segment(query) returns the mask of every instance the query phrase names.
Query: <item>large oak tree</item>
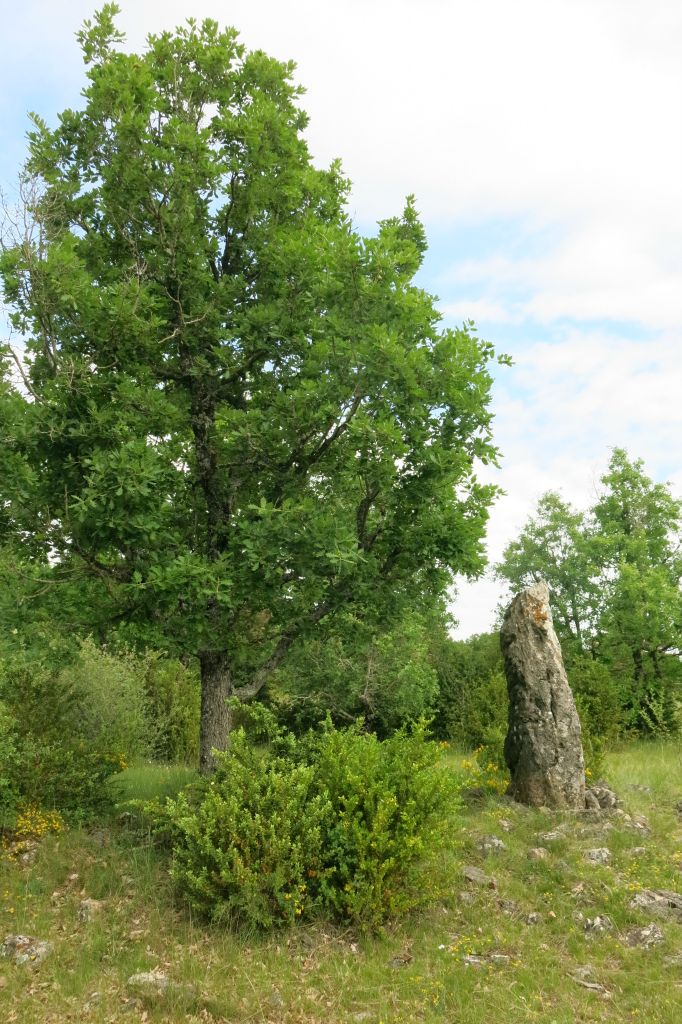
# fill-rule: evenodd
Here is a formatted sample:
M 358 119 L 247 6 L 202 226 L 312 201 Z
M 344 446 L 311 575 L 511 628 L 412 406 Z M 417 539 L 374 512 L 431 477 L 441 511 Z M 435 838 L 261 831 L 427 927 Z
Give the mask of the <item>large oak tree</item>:
M 338 165 L 319 171 L 311 162 L 293 68 L 240 46 L 236 33 L 208 21 L 151 37 L 143 54 L 125 54 L 109 3 L 79 35 L 88 71 L 82 109 L 64 111 L 54 129 L 35 116 L 24 180 L 23 230 L 5 245 L 1 266 L 4 294 L 24 351 L 6 354 L 2 414 L 2 522 L 5 539 L 22 548 L 44 585 L 87 594 L 87 602 L 63 599 L 64 622 L 77 629 L 127 623 L 144 637 L 198 657 L 202 678 L 201 761 L 205 770 L 229 733 L 229 696 L 253 698 L 293 645 L 345 609 L 379 625 L 393 620 L 415 599 L 443 592 L 454 571 L 475 575 L 483 564 L 481 541 L 493 490 L 476 483 L 474 463 L 494 459 L 488 410 L 492 351 L 471 329 L 442 330 L 433 298 L 412 282 L 425 254 L 425 236 L 410 199 L 402 216 L 381 222 L 375 237 L 360 237 L 345 211 L 348 187 Z

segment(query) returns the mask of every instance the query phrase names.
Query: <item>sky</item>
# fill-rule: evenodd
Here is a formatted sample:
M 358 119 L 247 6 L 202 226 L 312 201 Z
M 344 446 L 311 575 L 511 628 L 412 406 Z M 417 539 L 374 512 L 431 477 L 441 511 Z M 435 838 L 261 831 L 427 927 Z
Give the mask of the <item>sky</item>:
M 513 367 L 496 369 L 493 402 L 495 439 L 502 456 L 500 468 L 486 475 L 505 491 L 491 513 L 487 544 L 492 564 L 531 514 L 540 495 L 551 488 L 582 508 L 593 502 L 614 445 L 644 459 L 647 472 L 682 496 L 682 62 L 682 4 L 667 0 L 321 0 L 122 0 L 120 20 L 130 49 L 142 49 L 146 34 L 173 27 L 189 17 L 210 17 L 238 29 L 246 45 L 295 62 L 311 123 L 306 134 L 316 163 L 322 167 L 338 156 L 353 185 L 350 209 L 358 228 L 369 232 L 377 220 L 401 211 L 406 194 L 414 194 L 429 237 L 429 251 L 418 281 L 436 296 L 447 326 L 474 319 L 480 335 L 513 358 Z M 29 109 L 54 123 L 58 110 L 78 105 L 85 75 L 74 33 L 98 5 L 77 0 L 0 0 L 0 185 L 10 196 L 23 158 Z M 461 582 L 454 609 L 460 637 L 490 629 L 504 592 L 490 575 L 474 583 Z

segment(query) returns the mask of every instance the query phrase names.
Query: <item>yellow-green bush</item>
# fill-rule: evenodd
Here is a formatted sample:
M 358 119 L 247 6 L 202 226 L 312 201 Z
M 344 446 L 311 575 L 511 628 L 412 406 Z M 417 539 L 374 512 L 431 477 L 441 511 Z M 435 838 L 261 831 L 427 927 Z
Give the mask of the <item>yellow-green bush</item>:
M 220 755 L 217 771 L 198 796 L 184 795 L 168 803 L 163 816 L 174 846 L 172 874 L 180 891 L 195 909 L 216 920 L 267 928 L 318 912 L 371 929 L 407 909 L 424 897 L 417 883 L 418 865 L 424 854 L 437 846 L 451 819 L 455 799 L 452 773 L 447 770 L 440 745 L 427 740 L 421 725 L 383 742 L 357 728 L 338 730 L 328 724 L 324 730 L 299 739 L 280 734 L 266 750 L 254 748 L 240 729 L 233 736 L 230 751 Z

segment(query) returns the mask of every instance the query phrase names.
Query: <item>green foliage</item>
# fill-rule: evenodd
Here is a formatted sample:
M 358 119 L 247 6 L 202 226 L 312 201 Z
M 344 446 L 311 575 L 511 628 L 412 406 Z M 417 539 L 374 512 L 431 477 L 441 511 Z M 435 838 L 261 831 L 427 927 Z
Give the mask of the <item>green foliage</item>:
M 305 911 L 309 898 L 308 883 L 321 869 L 324 818 L 329 815 L 329 804 L 314 788 L 314 768 L 290 762 L 289 758 L 261 753 L 249 743 L 243 730 L 233 731 L 229 753 L 222 754 L 213 777 L 196 804 L 184 794 L 167 804 L 166 810 L 174 838 L 172 877 L 193 908 L 221 923 L 268 928 L 276 924 L 290 924 Z
M 88 729 L 90 710 L 87 692 L 80 689 L 70 670 L 52 670 L 26 652 L 20 652 L 13 658 L 5 657 L 0 665 L 0 697 L 3 709 L 0 738 L 0 779 L 9 780 L 2 783 L 4 825 L 9 826 L 18 807 L 27 804 L 58 810 L 71 820 L 80 820 L 100 813 L 112 800 L 106 781 L 125 765 L 124 750 L 99 743 L 104 740 L 106 731 Z
M 406 723 L 434 715 L 438 692 L 438 679 L 430 655 L 433 634 L 444 630 L 440 615 L 409 611 L 396 626 L 380 633 L 354 615 L 341 616 L 334 622 L 334 628 L 309 639 L 291 652 L 286 665 L 274 675 L 267 689 L 268 702 L 276 712 L 279 721 L 298 733 L 318 724 L 329 714 L 337 725 L 363 719 L 368 729 L 386 737 Z
M 439 688 L 438 710 L 434 723 L 437 735 L 467 749 L 489 746 L 493 750 L 500 749 L 507 727 L 507 689 L 498 633 L 490 633 L 472 637 L 464 641 L 442 640 L 434 649 L 433 658 L 437 673 Z
M 73 820 L 99 814 L 111 801 L 111 792 L 106 782 L 133 758 L 152 753 L 178 758 L 195 759 L 198 745 L 198 680 L 181 665 L 152 655 L 98 648 L 90 638 L 78 645 L 77 653 L 61 666 L 51 667 L 51 645 L 6 647 L 0 665 L 0 810 L 7 825 L 21 802 L 57 809 Z
M 13 326 L 25 339 L 25 390 L 14 387 L 8 358 L 0 388 L 0 503 L 3 532 L 31 566 L 25 601 L 34 612 L 53 583 L 52 612 L 68 627 L 103 638 L 114 626 L 139 645 L 199 658 L 205 695 L 202 756 L 208 758 L 212 739 L 222 745 L 217 709 L 231 692 L 251 698 L 298 641 L 314 633 L 320 623 L 349 609 L 381 633 L 419 598 L 442 595 L 454 572 L 477 575 L 484 563 L 482 536 L 495 488 L 477 483 L 474 466 L 495 460 L 489 406 L 493 351 L 471 328 L 443 329 L 432 297 L 413 283 L 425 250 L 424 232 L 410 198 L 402 215 L 381 222 L 374 237 L 360 237 L 344 209 L 349 187 L 336 163 L 324 171 L 313 167 L 303 134 L 306 122 L 292 68 L 239 44 L 236 32 L 208 20 L 150 37 L 142 54 L 121 52 L 114 5 L 107 5 L 79 35 L 88 74 L 81 110 L 64 110 L 55 129 L 35 116 L 23 183 L 27 236 L 5 239 L 0 275 Z
M 147 665 L 145 679 L 147 733 L 152 754 L 157 759 L 173 763 L 196 764 L 199 750 L 200 687 L 197 670 L 184 666 L 180 661 L 147 654 Z
M 146 659 L 126 650 L 114 651 L 97 646 L 90 637 L 82 641 L 77 658 L 59 673 L 54 683 L 56 693 L 70 694 L 77 705 L 77 721 L 72 723 L 72 727 L 86 743 L 96 749 L 120 753 L 127 761 L 150 754 L 150 727 L 151 721 L 145 693 Z
M 233 733 L 230 749 L 219 756 L 215 776 L 199 791 L 167 802 L 163 817 L 173 842 L 173 876 L 180 890 L 194 908 L 220 922 L 266 928 L 321 911 L 343 921 L 370 928 L 414 905 L 420 899 L 415 886 L 419 861 L 437 846 L 454 804 L 452 775 L 443 767 L 439 746 L 426 740 L 423 726 L 382 741 L 356 727 L 339 731 L 329 723 L 323 732 L 297 739 L 291 734 L 279 734 L 268 749 L 255 748 L 241 728 Z
M 588 656 L 581 656 L 571 662 L 567 672 L 570 685 L 575 698 L 583 730 L 583 734 L 612 741 L 623 735 L 627 730 L 626 714 L 624 706 L 625 700 L 621 684 L 609 666 Z
M 439 848 L 455 806 L 453 782 L 437 745 L 426 740 L 423 724 L 401 731 L 383 742 L 359 729 L 337 730 L 328 729 L 311 743 L 318 787 L 331 803 L 332 817 L 323 839 L 323 870 L 318 881 L 321 905 L 336 918 L 373 929 L 384 920 L 401 915 L 419 902 L 420 861 Z
M 0 830 L 9 826 L 13 822 L 22 796 L 19 775 L 22 763 L 22 759 L 14 721 L 4 705 L 0 702 Z
M 673 497 L 668 486 L 654 483 L 645 473 L 642 460 L 631 460 L 623 449 L 614 449 L 598 500 L 585 514 L 576 512 L 556 495 L 546 494 L 519 537 L 507 549 L 497 572 L 517 590 L 542 576 L 550 582 L 552 610 L 572 682 L 591 732 L 602 737 L 631 732 L 647 735 L 668 735 L 679 730 L 682 699 L 682 662 L 680 658 L 680 622 L 682 618 L 682 559 L 679 552 L 682 527 L 682 502 Z

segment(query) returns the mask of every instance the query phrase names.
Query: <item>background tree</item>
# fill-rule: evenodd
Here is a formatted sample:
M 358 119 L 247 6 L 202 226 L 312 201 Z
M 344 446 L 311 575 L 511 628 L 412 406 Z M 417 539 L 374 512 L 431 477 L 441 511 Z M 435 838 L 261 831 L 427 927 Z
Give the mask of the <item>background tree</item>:
M 585 514 L 575 511 L 556 494 L 547 494 L 540 500 L 535 518 L 529 520 L 518 539 L 509 545 L 496 572 L 516 590 L 541 576 L 549 581 L 553 613 L 565 653 L 572 684 L 582 696 L 597 729 L 606 732 L 612 727 L 614 709 L 618 703 L 621 727 L 643 732 L 670 731 L 679 727 L 679 706 L 682 695 L 682 666 L 681 657 L 682 613 L 680 535 L 682 524 L 682 503 L 672 495 L 668 486 L 654 483 L 645 473 L 642 460 L 632 460 L 623 449 L 614 449 L 598 500 Z
M 474 575 L 483 567 L 481 540 L 494 489 L 477 484 L 473 463 L 494 459 L 488 410 L 492 349 L 468 330 L 441 330 L 433 299 L 411 282 L 425 254 L 425 236 L 410 199 L 402 216 L 383 221 L 375 238 L 359 237 L 344 210 L 348 187 L 336 164 L 324 172 L 313 167 L 303 136 L 306 121 L 290 66 L 242 48 L 235 33 L 208 21 L 150 37 L 144 54 L 123 54 L 110 3 L 78 35 L 88 68 L 83 110 L 63 112 L 54 131 L 35 116 L 24 182 L 26 230 L 5 245 L 0 270 L 14 328 L 25 338 L 25 357 L 6 361 L 2 401 L 3 527 L 35 572 L 37 596 L 53 581 L 69 628 L 107 630 L 198 658 L 201 672 L 201 764 L 211 767 L 211 749 L 224 747 L 229 726 L 228 696 L 254 697 L 295 644 L 347 612 L 382 629 L 415 601 L 443 593 L 453 570 Z M 16 363 L 24 381 L 11 384 Z
M 584 513 L 575 510 L 555 492 L 548 492 L 539 499 L 535 515 L 527 521 L 518 538 L 510 543 L 505 550 L 502 562 L 496 567 L 497 575 L 509 583 L 515 592 L 543 578 L 550 587 L 554 621 L 565 655 L 588 653 L 594 642 L 602 596 L 599 580 L 600 568 L 594 559 L 593 534 L 588 518 Z

